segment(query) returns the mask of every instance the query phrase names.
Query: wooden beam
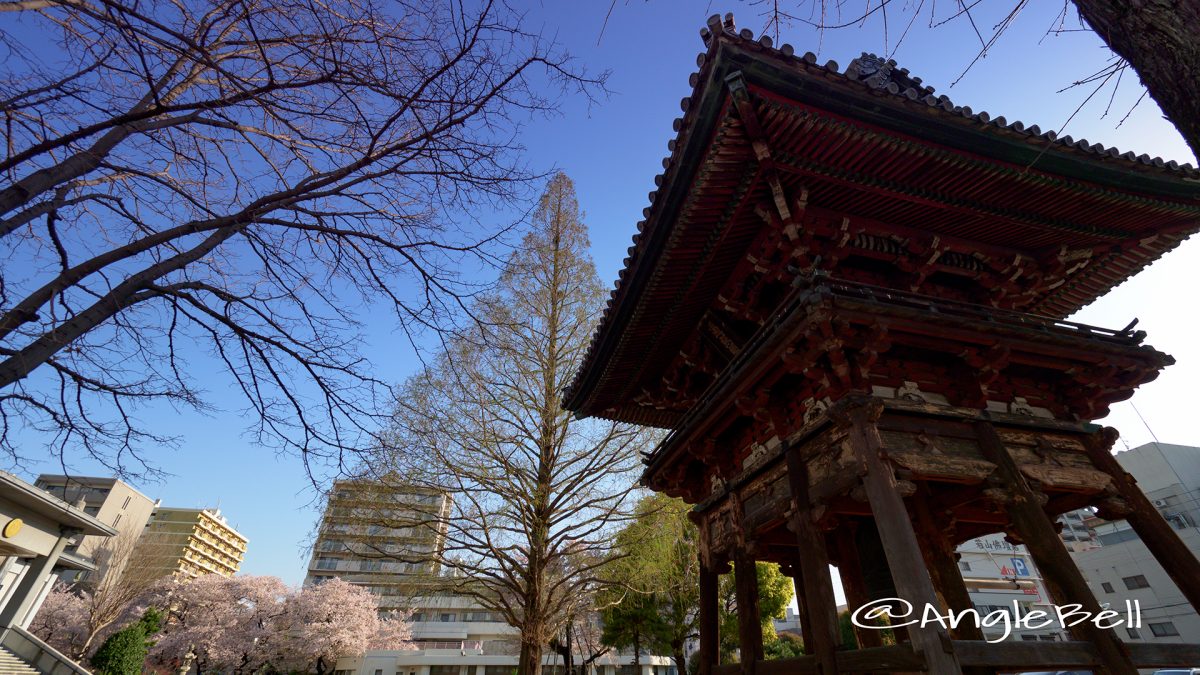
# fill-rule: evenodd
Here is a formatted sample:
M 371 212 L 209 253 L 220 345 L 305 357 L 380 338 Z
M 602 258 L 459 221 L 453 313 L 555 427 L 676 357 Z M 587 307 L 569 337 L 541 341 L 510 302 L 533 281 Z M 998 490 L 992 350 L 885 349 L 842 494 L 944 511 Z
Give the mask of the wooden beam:
M 974 424 L 980 450 L 985 458 L 996 464 L 996 476 L 1011 497 L 1004 506 L 1011 519 L 1013 529 L 1028 549 L 1036 565 L 1050 585 L 1057 587 L 1066 602 L 1080 604 L 1083 610 L 1096 616 L 1101 609 L 1085 580 L 1072 560 L 1053 523 L 1042 508 L 1039 500 L 991 422 L 981 419 Z M 1090 622 L 1084 622 L 1075 627 L 1079 634 L 1094 645 L 1104 665 L 1104 671 L 1116 675 L 1137 675 L 1128 650 L 1112 630 L 1100 629 Z
M 841 427 L 848 428 L 851 448 L 866 471 L 863 482 L 899 596 L 913 605 L 914 611 L 923 612 L 925 606 L 937 606 L 937 598 L 903 499 L 898 491 L 895 473 L 881 458 L 882 443 L 875 422 L 882 411 L 882 403 L 876 399 L 865 397 L 848 397 L 830 414 Z M 913 626 L 908 630 L 913 646 L 923 653 L 930 673 L 937 675 L 961 675 L 962 670 L 944 631 L 932 626 Z
M 988 666 L 1007 669 L 1028 668 L 1090 668 L 1103 665 L 1094 645 L 1082 641 L 1059 642 L 1020 642 L 1008 641 L 998 644 L 979 641 L 954 641 L 954 647 L 964 665 Z M 1140 668 L 1173 667 L 1190 667 L 1200 662 L 1200 644 L 1174 644 L 1132 643 L 1128 645 L 1134 664 Z
M 835 675 L 839 672 L 836 660 L 836 651 L 841 645 L 835 599 L 828 569 L 829 561 L 824 534 L 819 531 L 814 521 L 809 496 L 809 475 L 807 466 L 796 448 L 784 448 L 792 501 L 789 527 L 795 534 L 799 550 L 804 592 L 803 596 L 812 628 L 812 652 L 822 675 Z
M 1106 428 L 1084 440 L 1087 453 L 1094 466 L 1110 476 L 1118 493 L 1125 501 L 1130 509 L 1125 518 L 1195 610 L 1200 613 L 1200 562 L 1136 484 L 1136 480 L 1125 470 L 1111 453 L 1111 448 L 1117 437 L 1117 432 L 1111 428 Z

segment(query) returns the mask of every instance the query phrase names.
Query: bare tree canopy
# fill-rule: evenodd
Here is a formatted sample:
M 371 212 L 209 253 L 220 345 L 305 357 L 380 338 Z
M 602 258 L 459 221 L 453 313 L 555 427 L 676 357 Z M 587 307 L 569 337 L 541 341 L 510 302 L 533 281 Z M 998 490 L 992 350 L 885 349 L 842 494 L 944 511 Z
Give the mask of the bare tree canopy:
M 535 175 L 522 166 L 514 134 L 528 115 L 550 112 L 565 92 L 596 92 L 604 78 L 587 79 L 557 47 L 522 29 L 518 17 L 501 3 L 320 0 L 0 0 L 0 105 L 4 114 L 0 193 L 0 448 L 11 462 L 77 447 L 118 472 L 140 471 L 143 448 L 163 441 L 136 420 L 137 409 L 158 402 L 205 410 L 208 399 L 195 369 L 224 370 L 243 397 L 259 440 L 305 456 L 333 456 L 371 443 L 393 397 L 360 354 L 356 316 L 386 304 L 405 330 L 442 329 L 478 289 L 456 270 L 492 263 L 494 231 L 465 216 L 524 197 Z M 30 448 L 31 431 L 46 443 Z
M 603 303 L 604 290 L 588 255 L 588 240 L 570 179 L 560 173 L 552 179 L 534 215 L 533 228 L 507 263 L 496 292 L 479 298 L 477 311 L 482 320 L 475 334 L 455 341 L 437 365 L 407 382 L 400 394 L 393 438 L 379 469 L 409 481 L 449 491 L 456 502 L 451 517 L 443 522 L 445 546 L 439 554 L 444 576 L 440 582 L 454 592 L 470 596 L 521 631 L 520 671 L 524 675 L 538 673 L 543 649 L 575 617 L 587 612 L 592 592 L 604 582 L 604 566 L 611 561 L 611 535 L 631 514 L 643 434 L 628 426 L 597 419 L 577 420 L 562 407 L 561 393 L 581 362 Z

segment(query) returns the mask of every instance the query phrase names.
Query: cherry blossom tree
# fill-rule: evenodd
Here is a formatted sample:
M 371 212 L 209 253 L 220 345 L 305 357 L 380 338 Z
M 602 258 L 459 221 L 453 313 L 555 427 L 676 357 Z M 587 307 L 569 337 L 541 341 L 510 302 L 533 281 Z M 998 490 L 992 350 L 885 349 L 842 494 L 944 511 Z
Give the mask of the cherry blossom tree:
M 216 575 L 207 575 L 171 585 L 156 603 L 166 614 L 165 627 L 151 651 L 151 660 L 167 663 L 178 662 L 182 668 L 194 665 L 198 671 L 252 672 L 276 660 L 281 640 L 277 630 L 292 592 L 277 576 L 242 576 L 227 578 Z
M 84 655 L 88 638 L 88 611 L 89 599 L 83 594 L 73 592 L 69 586 L 60 582 L 56 584 L 44 601 L 28 628 L 30 632 L 70 658 L 78 660 Z
M 293 590 L 275 576 L 240 576 L 232 578 L 208 575 L 191 580 L 170 582 L 156 589 L 147 602 L 162 609 L 167 618 L 149 657 L 153 663 L 185 669 L 195 666 L 198 672 L 211 671 L 246 673 L 262 670 L 316 672 L 320 675 L 332 670 L 339 657 L 359 655 L 368 649 L 401 649 L 409 645 L 410 633 L 406 617 L 380 617 L 376 598 L 368 590 L 340 580 Z
M 366 589 L 336 578 L 318 585 L 307 586 L 289 598 L 281 628 L 277 633 L 285 643 L 287 669 L 323 674 L 333 669 L 338 657 L 359 655 L 368 649 L 402 649 L 408 646 L 412 636 L 405 616 L 380 617 L 376 598 Z

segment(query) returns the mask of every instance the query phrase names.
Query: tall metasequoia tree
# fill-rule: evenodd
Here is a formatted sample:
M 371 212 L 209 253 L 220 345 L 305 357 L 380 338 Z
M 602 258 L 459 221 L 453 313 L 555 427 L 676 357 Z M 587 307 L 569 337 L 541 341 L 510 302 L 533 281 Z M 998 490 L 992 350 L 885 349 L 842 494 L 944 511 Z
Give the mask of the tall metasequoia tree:
M 495 231 L 479 231 L 468 214 L 524 199 L 538 177 L 523 169 L 513 135 L 525 117 L 551 111 L 566 89 L 592 92 L 602 82 L 583 78 L 552 43 L 522 29 L 517 13 L 492 0 L 476 3 L 358 0 L 0 0 L 0 456 L 44 460 L 47 448 L 87 452 L 116 471 L 141 471 L 139 451 L 166 441 L 138 421 L 138 406 L 156 402 L 206 410 L 210 371 L 223 371 L 232 390 L 242 395 L 258 440 L 304 454 L 327 453 L 331 458 L 375 443 L 374 431 L 390 416 L 391 392 L 357 351 L 359 317 L 382 308 L 395 314 L 403 330 L 445 329 L 477 288 L 455 270 L 492 262 Z
M 601 420 L 577 420 L 562 407 L 561 396 L 582 359 L 603 304 L 604 290 L 588 255 L 588 239 L 570 179 L 560 173 L 551 180 L 533 217 L 532 228 L 508 261 L 495 292 L 480 298 L 473 309 L 480 320 L 476 332 L 451 342 L 443 358 L 405 384 L 399 398 L 393 437 L 374 468 L 386 480 L 394 478 L 450 491 L 455 500 L 453 512 L 443 523 L 445 547 L 439 554 L 444 573 L 437 581 L 456 593 L 467 594 L 520 630 L 520 675 L 538 675 L 544 649 L 572 618 L 589 609 L 591 592 L 604 583 L 602 571 L 612 558 L 608 545 L 614 528 L 629 516 L 642 436 L 627 426 Z

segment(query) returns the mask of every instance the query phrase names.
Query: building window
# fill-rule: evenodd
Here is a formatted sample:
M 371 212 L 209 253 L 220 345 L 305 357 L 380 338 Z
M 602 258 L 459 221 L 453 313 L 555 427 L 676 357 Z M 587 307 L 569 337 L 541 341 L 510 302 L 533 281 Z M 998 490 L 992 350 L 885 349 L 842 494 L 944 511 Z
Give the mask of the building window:
M 328 570 L 333 570 L 337 569 L 337 559 L 321 557 L 317 559 L 316 566 L 317 569 Z
M 971 567 L 970 563 L 966 561 L 959 561 L 958 565 L 961 571 L 970 571 Z
M 1102 582 L 1101 586 L 1103 591 L 1106 593 L 1113 593 L 1114 589 L 1111 583 L 1107 582 Z
M 1175 625 L 1171 622 L 1162 622 L 1160 623 L 1149 623 L 1148 626 L 1155 637 L 1167 637 L 1178 636 L 1180 635 Z
M 516 666 L 496 665 L 487 665 L 485 668 L 484 675 L 516 675 Z
M 1038 641 L 1038 636 L 1034 635 L 1021 635 L 1021 641 Z
M 459 675 L 460 671 L 460 666 L 454 665 L 432 665 L 430 668 L 430 675 Z
M 1122 580 L 1128 590 L 1132 590 L 1151 587 L 1144 575 L 1134 575 L 1136 576 L 1124 577 Z
M 121 521 L 122 517 L 122 514 L 117 514 L 114 519 L 113 523 L 113 527 L 114 527 L 118 526 Z
M 455 619 L 455 615 L 452 613 L 442 613 L 440 616 L 440 622 L 453 622 Z
M 95 506 L 85 506 L 84 510 L 86 514 L 93 516 L 97 515 L 99 511 L 99 507 Z
M 1137 629 L 1133 627 L 1126 627 L 1126 631 L 1129 638 L 1134 640 L 1141 639 L 1139 633 Z

